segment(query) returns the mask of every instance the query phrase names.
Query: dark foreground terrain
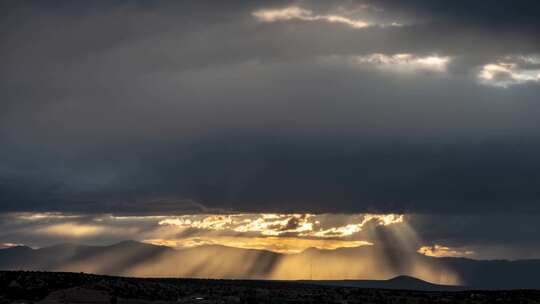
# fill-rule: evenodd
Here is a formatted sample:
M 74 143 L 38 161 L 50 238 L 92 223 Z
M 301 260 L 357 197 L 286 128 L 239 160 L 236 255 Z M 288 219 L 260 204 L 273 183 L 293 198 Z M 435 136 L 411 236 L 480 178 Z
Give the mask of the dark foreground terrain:
M 0 303 L 168 303 L 321 303 L 500 303 L 540 303 L 540 290 L 488 291 L 414 291 L 315 285 L 303 282 L 236 280 L 172 279 L 131 278 L 75 273 L 36 272 L 16 271 L 0 271 Z

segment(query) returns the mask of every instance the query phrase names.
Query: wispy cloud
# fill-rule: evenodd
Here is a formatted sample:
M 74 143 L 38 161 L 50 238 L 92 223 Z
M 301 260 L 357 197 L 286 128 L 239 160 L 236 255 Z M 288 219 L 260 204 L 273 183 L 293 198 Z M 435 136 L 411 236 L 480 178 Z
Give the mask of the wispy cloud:
M 434 55 L 422 56 L 408 53 L 392 54 L 373 53 L 375 54 L 361 55 L 352 57 L 353 62 L 357 64 L 369 64 L 381 69 L 397 72 L 405 72 L 426 71 L 443 72 L 447 70 L 447 66 L 451 61 L 451 57 L 447 56 Z
M 516 85 L 533 82 L 540 82 L 540 56 L 509 56 L 502 60 L 496 62 L 485 64 L 478 73 L 478 78 L 480 83 L 491 86 L 506 88 Z
M 25 244 L 13 243 L 0 243 L 0 249 L 4 249 L 18 246 L 22 246 Z
M 419 248 L 417 252 L 424 255 L 434 257 L 463 257 L 470 256 L 475 254 L 475 252 L 471 250 L 467 250 L 459 248 L 454 248 L 441 245 L 435 244 L 431 246 L 423 246 Z
M 338 14 L 317 14 L 310 10 L 296 6 L 287 7 L 276 9 L 261 9 L 253 12 L 252 15 L 258 20 L 262 22 L 271 22 L 295 20 L 310 21 L 319 21 L 342 24 L 353 28 L 360 29 L 376 25 L 381 26 L 402 26 L 397 21 L 387 25 L 381 24 L 377 24 L 361 19 L 351 18 L 347 16 Z

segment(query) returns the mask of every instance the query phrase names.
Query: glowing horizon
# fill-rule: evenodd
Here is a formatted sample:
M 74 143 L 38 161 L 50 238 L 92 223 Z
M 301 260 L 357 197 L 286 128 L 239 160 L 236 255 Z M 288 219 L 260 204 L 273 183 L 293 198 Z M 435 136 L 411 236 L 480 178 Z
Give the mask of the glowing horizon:
M 405 273 L 434 283 L 457 284 L 460 280 L 452 271 L 437 263 L 423 261 L 422 256 L 434 256 L 433 251 L 421 250 L 426 246 L 408 222 L 410 215 L 390 213 L 386 214 L 363 213 L 359 214 L 259 213 L 165 215 L 152 215 L 118 216 L 111 214 L 94 215 L 51 213 L 14 213 L 6 218 L 14 227 L 14 234 L 20 234 L 20 239 L 4 241 L 5 245 L 24 243 L 18 240 L 40 238 L 53 243 L 70 242 L 96 244 L 109 244 L 114 240 L 124 240 L 131 239 L 145 243 L 173 248 L 181 256 L 189 256 L 189 262 L 184 260 L 182 269 L 170 269 L 170 264 L 179 257 L 174 252 L 160 256 L 132 269 L 125 270 L 125 275 L 148 276 L 159 276 L 176 275 L 201 277 L 226 278 L 232 275 L 241 277 L 273 279 L 304 279 L 314 276 L 321 279 L 365 278 L 380 279 L 395 275 L 404 274 L 388 258 L 393 254 L 399 254 L 403 263 L 408 265 Z M 99 272 L 110 267 L 108 263 L 92 261 L 64 264 L 57 270 Z M 259 267 L 260 259 L 271 259 L 271 268 L 265 273 L 254 273 L 250 269 Z M 138 253 L 136 252 L 120 252 L 108 258 L 113 262 Z M 320 264 L 315 273 L 308 273 L 313 259 Z M 215 261 L 215 257 L 226 253 L 226 261 L 219 263 Z M 219 248 L 211 245 L 224 246 L 235 250 L 224 252 Z M 441 246 L 437 252 L 441 252 L 448 247 Z M 273 256 L 266 256 L 265 252 L 277 254 Z M 311 247 L 316 251 L 308 251 Z

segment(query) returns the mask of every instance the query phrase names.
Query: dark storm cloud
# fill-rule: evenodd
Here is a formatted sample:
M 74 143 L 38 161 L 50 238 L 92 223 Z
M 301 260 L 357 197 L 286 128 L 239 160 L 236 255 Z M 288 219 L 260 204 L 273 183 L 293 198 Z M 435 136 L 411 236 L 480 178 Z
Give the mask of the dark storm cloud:
M 452 24 L 455 26 L 460 23 L 467 26 L 487 27 L 506 30 L 536 30 L 539 23 L 537 12 L 539 5 L 537 1 L 529 0 L 507 1 L 469 1 L 463 0 L 453 1 L 435 0 L 437 1 L 421 0 L 394 1 L 388 0 L 374 0 L 368 2 L 382 7 L 388 10 L 394 10 L 408 15 L 413 18 L 420 18 L 427 21 Z
M 42 210 L 133 213 L 152 212 L 200 212 L 206 210 L 345 212 L 361 211 L 438 212 L 489 212 L 493 211 L 538 212 L 540 195 L 534 182 L 540 179 L 538 81 L 520 81 L 505 89 L 480 84 L 478 74 L 482 66 L 508 56 L 539 54 L 537 6 L 533 1 L 464 2 L 434 1 L 373 1 L 357 18 L 402 22 L 404 26 L 352 28 L 345 24 L 299 20 L 260 22 L 251 14 L 257 10 L 298 6 L 317 14 L 336 14 L 351 9 L 360 2 L 232 2 L 97 2 L 73 3 L 63 2 L 5 1 L 1 8 L 0 79 L 0 191 L 1 211 Z M 396 72 L 368 64 L 356 65 L 354 56 L 373 53 L 451 56 L 447 70 Z
M 415 215 L 410 221 L 412 228 L 419 233 L 426 244 L 437 244 L 464 250 L 470 250 L 475 252 L 475 258 L 484 259 L 495 259 L 503 257 L 510 259 L 537 258 L 540 254 L 540 246 L 535 235 L 539 228 L 536 214 L 508 213 L 503 212 L 499 213 L 484 214 L 436 215 Z
M 272 143 L 251 137 L 246 137 L 221 144 L 218 139 L 204 143 L 169 147 L 139 156 L 136 162 L 111 164 L 106 168 L 83 168 L 77 171 L 68 171 L 56 181 L 36 179 L 4 184 L 5 208 L 12 209 L 63 210 L 130 213 L 143 212 L 203 212 L 209 210 L 238 210 L 251 211 L 356 212 L 360 211 L 381 212 L 501 212 L 510 208 L 515 212 L 538 212 L 538 191 L 535 183 L 539 178 L 538 146 L 520 142 L 471 144 L 466 148 L 449 145 L 419 144 L 412 146 L 401 144 L 356 143 L 342 140 L 323 142 L 286 142 Z M 99 163 L 100 159 L 92 159 L 90 164 Z M 195 149 L 186 154 L 185 149 Z

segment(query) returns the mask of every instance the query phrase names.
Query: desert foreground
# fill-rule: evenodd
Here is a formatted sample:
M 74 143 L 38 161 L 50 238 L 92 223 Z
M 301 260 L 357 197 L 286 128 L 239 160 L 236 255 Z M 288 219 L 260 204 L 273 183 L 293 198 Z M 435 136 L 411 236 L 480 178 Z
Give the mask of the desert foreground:
M 328 286 L 306 282 L 284 281 L 228 280 L 129 278 L 77 273 L 2 271 L 0 275 L 0 303 L 169 303 L 330 303 L 491 303 L 540 303 L 540 290 L 479 291 L 418 291 Z

